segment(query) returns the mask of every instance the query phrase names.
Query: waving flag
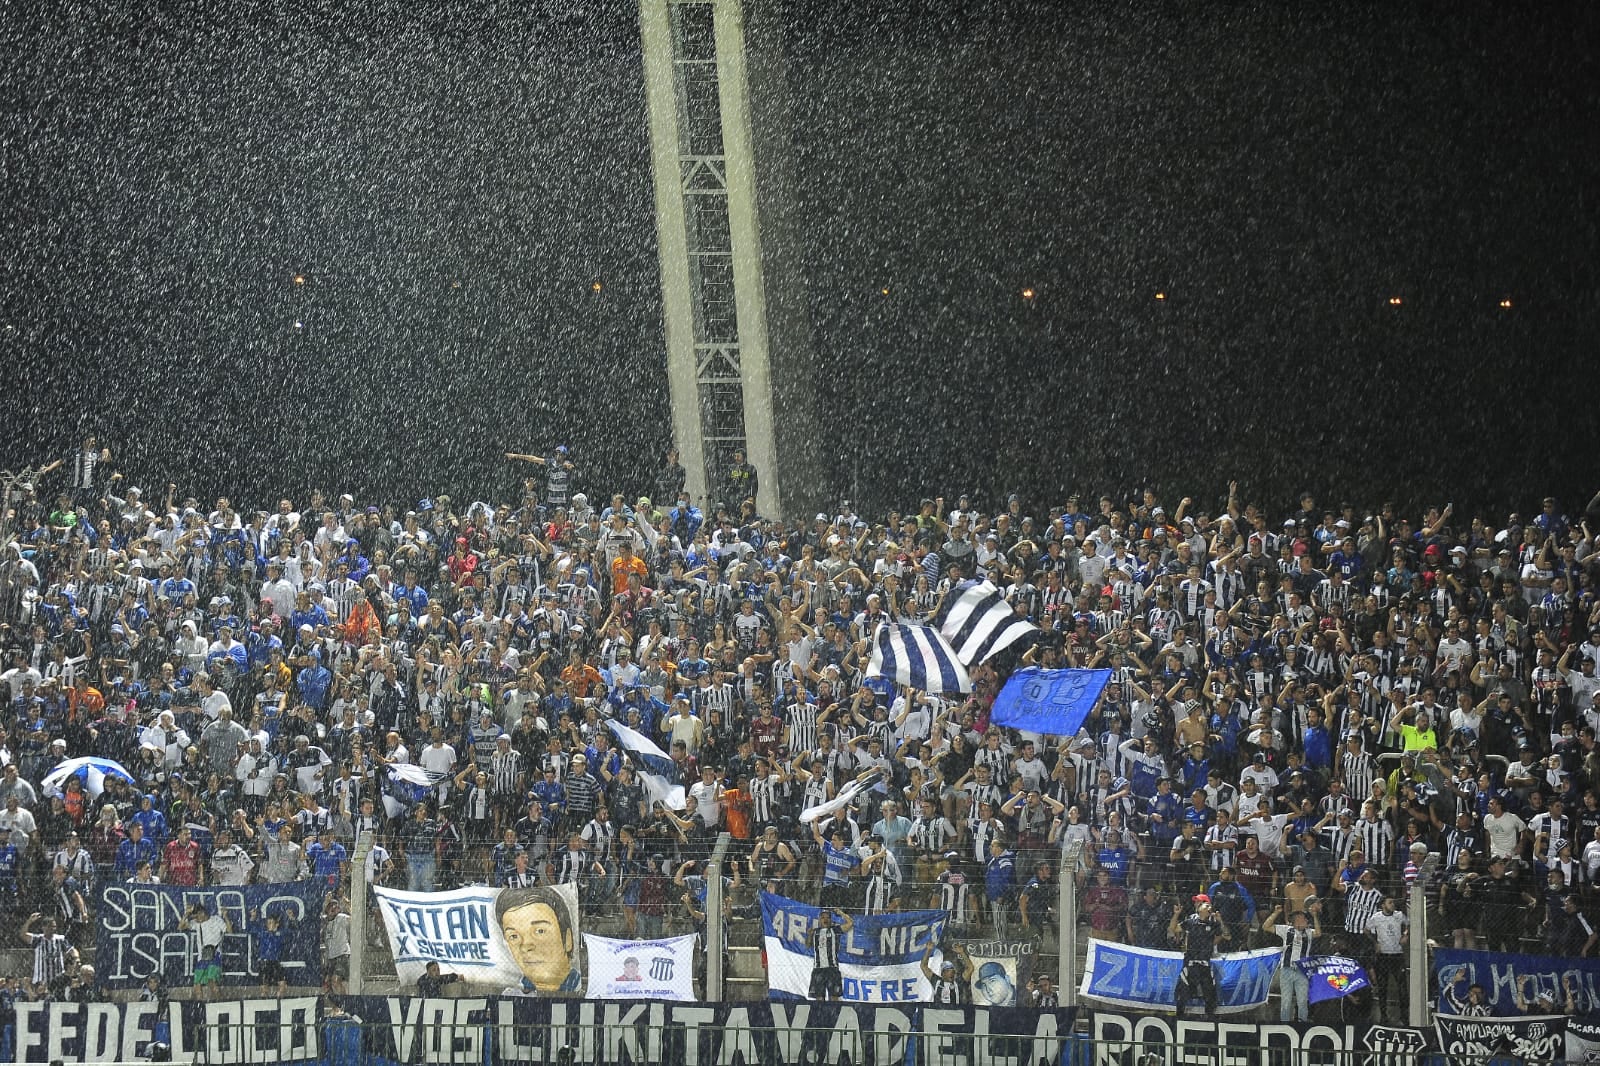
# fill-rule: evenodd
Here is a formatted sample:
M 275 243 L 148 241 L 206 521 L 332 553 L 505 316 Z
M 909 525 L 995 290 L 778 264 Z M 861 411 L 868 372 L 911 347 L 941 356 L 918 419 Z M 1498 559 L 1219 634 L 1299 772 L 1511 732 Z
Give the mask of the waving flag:
M 1000 725 L 1048 735 L 1071 736 L 1078 732 L 1111 678 L 1110 669 L 1070 669 L 1048 670 L 1031 667 L 1012 673 L 994 701 L 991 719 Z
M 962 663 L 971 666 L 983 662 L 1018 640 L 1038 631 L 1037 627 L 1015 611 L 993 584 L 986 580 L 966 585 L 954 599 L 945 603 L 936 619 L 940 632 L 953 648 Z
M 405 816 L 409 805 L 422 801 L 442 781 L 448 780 L 449 774 L 429 771 L 414 763 L 390 763 L 387 768 L 390 785 L 381 798 L 386 815 L 391 819 Z
M 682 810 L 686 805 L 686 791 L 679 781 L 679 771 L 669 755 L 648 737 L 613 719 L 608 719 L 605 723 L 615 736 L 620 746 L 630 757 L 652 802 L 661 801 L 674 810 Z
M 441 772 L 431 772 L 414 763 L 390 763 L 387 769 L 392 780 L 423 789 L 431 788 L 449 776 Z
M 936 629 L 926 626 L 882 623 L 874 635 L 874 648 L 867 676 L 883 676 L 899 684 L 933 693 L 972 692 L 972 682 L 950 646 Z
M 800 813 L 799 820 L 802 824 L 809 824 L 844 808 L 859 794 L 877 783 L 882 777 L 881 771 L 875 770 L 858 780 L 849 783 L 839 790 L 833 799 L 807 808 Z

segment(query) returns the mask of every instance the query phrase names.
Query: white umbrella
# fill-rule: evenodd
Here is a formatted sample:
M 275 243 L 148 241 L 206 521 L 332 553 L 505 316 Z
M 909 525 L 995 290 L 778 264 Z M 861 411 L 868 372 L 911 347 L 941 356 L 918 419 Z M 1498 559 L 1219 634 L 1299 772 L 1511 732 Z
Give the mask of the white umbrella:
M 119 763 L 113 760 L 96 757 L 82 757 L 66 760 L 59 764 L 42 779 L 41 783 L 46 790 L 63 791 L 66 778 L 75 774 L 84 781 L 85 787 L 91 796 L 98 797 L 104 791 L 104 781 L 107 775 L 119 776 L 130 784 L 136 784 L 133 775 Z

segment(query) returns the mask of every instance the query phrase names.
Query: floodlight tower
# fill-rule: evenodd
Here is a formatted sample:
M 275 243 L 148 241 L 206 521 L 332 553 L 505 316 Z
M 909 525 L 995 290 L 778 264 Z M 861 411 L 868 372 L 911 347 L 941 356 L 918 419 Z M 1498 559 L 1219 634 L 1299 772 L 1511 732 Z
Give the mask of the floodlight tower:
M 812 503 L 819 492 L 814 407 L 814 370 L 794 242 L 789 240 L 786 97 L 780 48 L 766 47 L 762 4 L 754 0 L 748 27 L 741 0 L 639 0 L 657 221 L 667 362 L 674 435 L 694 498 L 715 494 L 735 452 L 742 450 L 760 474 L 758 506 L 769 517 Z

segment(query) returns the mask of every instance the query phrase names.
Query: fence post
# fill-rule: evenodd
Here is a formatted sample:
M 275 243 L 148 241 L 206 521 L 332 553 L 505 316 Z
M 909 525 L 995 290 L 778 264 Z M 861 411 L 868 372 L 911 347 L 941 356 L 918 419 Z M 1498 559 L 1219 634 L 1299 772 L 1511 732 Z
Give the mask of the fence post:
M 358 835 L 350 866 L 351 886 L 350 915 L 350 971 L 347 987 L 350 994 L 359 995 L 364 992 L 366 932 L 368 914 L 366 861 L 374 843 L 372 831 L 365 831 Z
M 1410 941 L 1408 954 L 1409 1024 L 1414 1028 L 1424 1028 L 1429 1024 L 1428 923 L 1427 893 L 1439 861 L 1439 853 L 1429 853 L 1420 868 L 1418 875 L 1409 890 L 1408 915 Z
M 1077 963 L 1076 958 L 1078 939 L 1078 897 L 1076 889 L 1076 868 L 1083 850 L 1083 840 L 1074 839 L 1064 842 L 1058 874 L 1058 917 L 1060 924 L 1058 935 L 1058 958 L 1059 990 L 1064 1006 L 1076 1006 L 1078 1001 Z
M 724 916 L 723 911 L 724 887 L 722 881 L 723 864 L 732 839 L 730 833 L 724 832 L 719 835 L 706 869 L 706 944 L 701 947 L 706 951 L 705 988 L 707 1002 L 721 1002 L 724 982 L 722 946 L 725 942 Z

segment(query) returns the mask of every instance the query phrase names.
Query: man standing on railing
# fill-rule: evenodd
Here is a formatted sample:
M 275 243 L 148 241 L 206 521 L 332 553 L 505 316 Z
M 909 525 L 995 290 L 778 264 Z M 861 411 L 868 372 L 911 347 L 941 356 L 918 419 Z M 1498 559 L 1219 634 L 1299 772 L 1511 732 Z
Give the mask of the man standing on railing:
M 1202 893 L 1191 898 L 1197 908 L 1183 919 L 1181 904 L 1174 903 L 1168 930 L 1169 938 L 1182 943 L 1183 965 L 1175 990 L 1175 1011 L 1181 1017 L 1188 1002 L 1197 994 L 1203 998 L 1207 1018 L 1216 1016 L 1218 1004 L 1218 995 L 1212 965 L 1218 939 L 1227 935 L 1220 917 L 1213 912 L 1209 896 Z
M 807 946 L 813 951 L 814 957 L 810 986 L 810 995 L 813 1000 L 824 1002 L 841 998 L 843 990 L 841 969 L 839 964 L 840 934 L 849 932 L 853 925 L 853 920 L 845 911 L 824 907 L 818 913 L 817 921 L 806 935 Z M 841 923 L 836 927 L 833 920 L 836 915 Z

